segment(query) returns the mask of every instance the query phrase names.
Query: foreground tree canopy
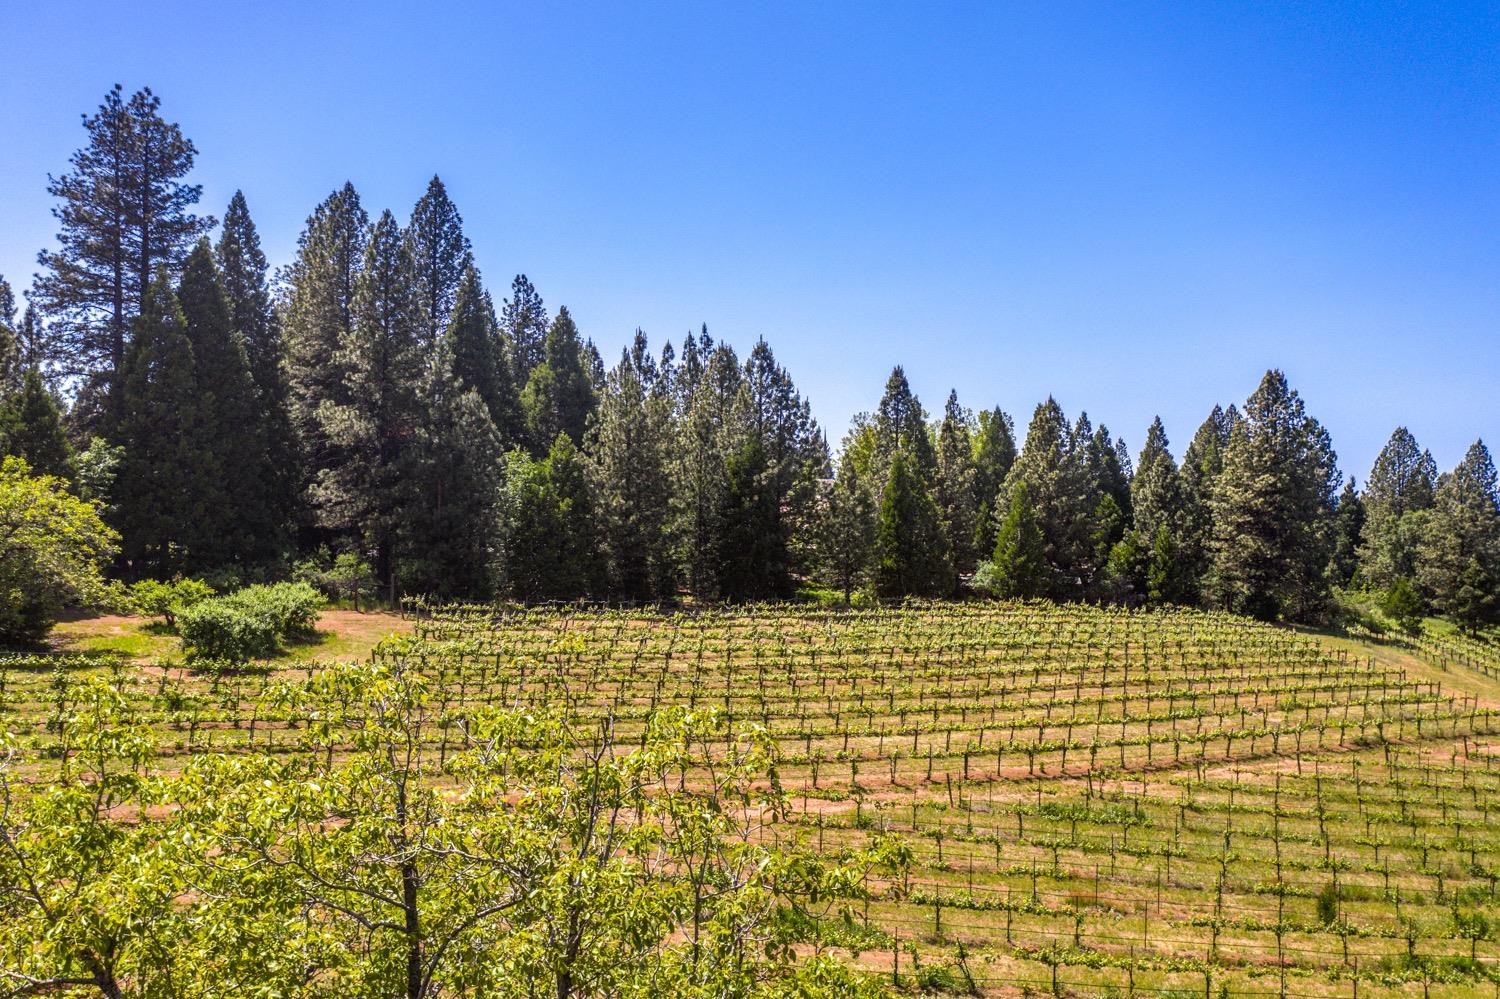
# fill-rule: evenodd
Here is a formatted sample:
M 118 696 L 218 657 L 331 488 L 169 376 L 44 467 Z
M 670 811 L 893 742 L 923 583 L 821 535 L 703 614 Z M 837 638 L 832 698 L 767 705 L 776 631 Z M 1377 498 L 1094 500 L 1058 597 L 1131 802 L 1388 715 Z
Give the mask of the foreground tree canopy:
M 262 754 L 200 752 L 167 768 L 144 712 L 150 698 L 128 680 L 95 676 L 60 692 L 70 706 L 60 724 L 66 749 L 53 781 L 30 792 L 19 775 L 37 763 L 14 742 L 0 747 L 0 985 L 11 995 L 272 995 L 368 997 L 503 996 L 852 996 L 877 994 L 876 986 L 829 960 L 797 960 L 797 949 L 862 897 L 867 873 L 901 860 L 893 845 L 821 855 L 783 834 L 775 822 L 789 805 L 774 775 L 775 747 L 762 728 L 729 725 L 715 709 L 672 708 L 655 714 L 636 745 L 618 745 L 612 729 L 585 730 L 558 716 L 490 710 L 477 713 L 451 741 L 432 677 L 389 655 L 383 665 L 332 667 L 304 681 L 268 685 L 257 713 L 308 719 L 295 748 Z
M 1378 458 L 1363 492 L 1340 471 L 1330 437 L 1280 371 L 1271 371 L 1243 404 L 1214 407 L 1176 462 L 1159 420 L 1134 457 L 1120 437 L 1049 398 L 1034 410 L 1023 438 L 1001 408 L 972 412 L 952 393 L 932 420 L 898 366 L 873 412 L 856 417 L 835 458 L 803 395 L 764 339 L 743 356 L 702 329 L 654 349 L 640 330 L 613 363 L 522 273 L 496 305 L 444 183 L 433 176 L 408 215 L 369 210 L 348 182 L 311 210 L 293 259 L 272 278 L 245 196 L 236 192 L 218 223 L 195 213 L 201 189 L 189 181 L 197 151 L 148 89 L 128 97 L 117 86 L 85 123 L 85 144 L 47 191 L 58 200 L 58 249 L 40 254 L 41 273 L 24 310 L 0 279 L 0 431 L 7 451 L 96 504 L 121 541 L 108 569 L 124 579 L 200 576 L 224 585 L 282 577 L 302 559 L 326 574 L 339 556 L 373 577 L 387 601 L 407 592 L 447 597 L 633 601 L 782 599 L 819 584 L 845 596 L 940 596 L 966 591 L 1138 604 L 1200 604 L 1274 619 L 1324 618 L 1336 586 L 1394 590 L 1475 630 L 1500 620 L 1500 518 L 1493 467 L 1482 441 L 1446 475 L 1403 427 Z

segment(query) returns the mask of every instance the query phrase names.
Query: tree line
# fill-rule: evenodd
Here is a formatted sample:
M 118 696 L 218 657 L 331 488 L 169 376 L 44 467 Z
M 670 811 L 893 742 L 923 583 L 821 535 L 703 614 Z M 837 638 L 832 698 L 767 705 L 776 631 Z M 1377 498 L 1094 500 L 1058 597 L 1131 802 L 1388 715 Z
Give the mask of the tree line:
M 273 275 L 242 193 L 216 219 L 195 213 L 202 189 L 188 181 L 197 152 L 149 89 L 127 96 L 117 85 L 84 124 L 88 140 L 49 187 L 59 230 L 19 314 L 12 288 L 0 280 L 0 425 L 8 451 L 97 505 L 120 538 L 113 573 L 127 579 L 191 576 L 251 582 L 353 558 L 385 592 L 472 598 L 665 600 L 685 592 L 706 600 L 785 599 L 812 582 L 844 595 L 944 596 L 972 590 L 1004 596 L 1219 607 L 1267 618 L 1314 620 L 1327 614 L 1335 587 L 1369 586 L 1408 616 L 1430 606 L 1476 628 L 1500 617 L 1500 516 L 1493 463 L 1482 441 L 1444 475 L 1404 428 L 1393 434 L 1361 491 L 1342 476 L 1328 435 L 1281 373 L 1271 370 L 1243 406 L 1215 407 L 1177 463 L 1158 419 L 1134 459 L 1120 438 L 1048 400 L 1036 408 L 1023 440 L 999 407 L 973 414 L 952 394 L 933 421 L 896 367 L 874 412 L 856 417 L 835 459 L 807 403 L 764 339 L 743 356 L 702 329 L 654 350 L 640 330 L 611 367 L 562 306 L 553 313 L 525 275 L 516 276 L 498 307 L 475 263 L 459 212 L 436 176 L 406 217 L 368 211 L 351 183 L 331 193 L 308 217 L 294 260 Z

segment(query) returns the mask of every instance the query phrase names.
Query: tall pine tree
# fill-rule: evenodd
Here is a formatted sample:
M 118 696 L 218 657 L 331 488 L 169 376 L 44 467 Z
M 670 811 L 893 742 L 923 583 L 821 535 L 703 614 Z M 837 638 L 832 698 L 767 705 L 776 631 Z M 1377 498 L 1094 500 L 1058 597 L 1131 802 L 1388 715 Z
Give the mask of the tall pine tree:
M 331 445 L 311 491 L 314 507 L 320 525 L 350 539 L 373 557 L 375 572 L 394 600 L 396 584 L 396 545 L 402 521 L 407 451 L 419 425 L 418 385 L 423 365 L 419 350 L 423 316 L 415 291 L 412 261 L 395 218 L 387 210 L 371 228 L 351 307 L 351 326 L 342 336 L 336 359 L 342 375 L 338 398 L 324 399 L 314 412 L 319 435 Z
M 1399 579 L 1414 580 L 1424 515 L 1434 504 L 1437 474 L 1431 454 L 1421 450 L 1414 436 L 1404 427 L 1398 427 L 1378 454 L 1367 481 L 1363 496 L 1366 523 L 1359 555 L 1361 575 L 1366 584 L 1382 590 L 1390 587 Z
M 1220 474 L 1213 489 L 1210 594 L 1215 606 L 1268 619 L 1315 620 L 1326 608 L 1335 490 L 1341 480 L 1326 429 L 1305 412 L 1304 404 L 1280 371 L 1269 371 L 1247 403 L 1241 420 L 1233 427 Z
M 1437 609 L 1471 632 L 1500 622 L 1500 501 L 1497 497 L 1497 474 L 1489 451 L 1482 441 L 1475 441 L 1457 467 L 1440 479 L 1432 508 L 1425 519 L 1416 565 L 1418 581 Z
M 1001 489 L 1017 455 L 1013 419 L 998 408 L 978 413 L 978 425 L 973 437 L 973 455 L 975 502 L 975 551 L 986 556 L 993 551 L 998 520 L 995 513 L 997 505 L 1004 507 L 1008 502 L 1008 497 L 1001 497 Z
M 194 216 L 190 210 L 200 198 L 201 186 L 182 182 L 193 166 L 196 150 L 177 125 L 161 118 L 159 99 L 147 87 L 127 98 L 116 84 L 94 115 L 83 118 L 89 142 L 71 157 L 72 171 L 49 179 L 48 192 L 62 202 L 53 211 L 59 223 L 58 250 L 41 252 L 35 297 L 52 324 L 52 363 L 62 375 L 81 380 L 88 423 L 109 432 L 116 415 L 112 412 L 135 318 L 142 314 L 157 269 L 164 266 L 173 274 L 197 238 L 211 228 L 215 220 Z
M 213 468 L 200 447 L 201 422 L 192 348 L 168 272 L 161 267 L 134 326 L 121 389 L 119 435 L 123 445 L 123 456 L 112 495 L 117 509 L 116 521 L 122 538 L 121 553 L 129 575 L 166 578 L 187 569 L 193 562 L 213 497 Z
M 924 481 L 910 466 L 910 460 L 904 450 L 896 450 L 890 462 L 887 480 L 880 502 L 875 534 L 875 584 L 878 595 L 889 598 L 911 596 L 942 596 L 952 592 L 952 566 L 938 510 Z
M 233 324 L 230 306 L 208 241 L 203 238 L 186 259 L 177 295 L 193 357 L 193 381 L 197 396 L 199 467 L 203 470 L 206 489 L 204 516 L 194 527 L 201 538 L 192 559 L 193 570 L 244 569 L 266 562 L 278 554 L 277 537 L 282 526 L 266 503 L 265 484 L 275 476 L 260 420 L 261 412 L 242 337 Z
M 256 418 L 265 453 L 271 457 L 257 490 L 269 533 L 262 542 L 269 551 L 281 550 L 289 543 L 288 528 L 298 519 L 302 473 L 296 435 L 290 419 L 290 387 L 286 378 L 285 351 L 280 323 L 272 307 L 267 263 L 243 193 L 236 191 L 228 207 L 215 253 L 233 328 L 241 340 L 255 390 Z
M 441 180 L 435 175 L 430 181 L 426 192 L 414 208 L 404 235 L 412 261 L 416 295 L 421 316 L 420 337 L 424 346 L 432 346 L 447 329 L 462 279 L 472 264 L 471 247 L 462 227 L 462 219 L 449 197 Z
M 502 310 L 501 323 L 510 352 L 511 369 L 519 385 L 527 384 L 534 369 L 544 360 L 546 339 L 549 328 L 548 315 L 541 297 L 525 274 L 514 277 L 511 297 L 505 300 Z
M 585 363 L 584 347 L 579 333 L 566 307 L 562 307 L 546 332 L 544 359 L 532 367 L 522 395 L 521 406 L 527 430 L 527 441 L 538 455 L 548 449 L 558 433 L 565 433 L 577 444 L 581 443 L 596 403 L 595 393 Z

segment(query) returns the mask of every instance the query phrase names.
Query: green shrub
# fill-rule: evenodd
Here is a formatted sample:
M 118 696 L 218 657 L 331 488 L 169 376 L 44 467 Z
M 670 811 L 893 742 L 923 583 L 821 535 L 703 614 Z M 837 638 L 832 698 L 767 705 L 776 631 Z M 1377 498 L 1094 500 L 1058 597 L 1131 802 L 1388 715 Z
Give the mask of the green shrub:
M 135 611 L 148 617 L 161 618 L 168 629 L 176 629 L 176 615 L 182 611 L 214 596 L 214 590 L 208 583 L 195 579 L 183 579 L 170 582 L 143 580 L 132 585 L 129 589 L 130 604 Z
M 1379 609 L 1388 617 L 1405 633 L 1413 636 L 1420 635 L 1422 631 L 1422 619 L 1425 608 L 1423 600 L 1411 583 L 1405 579 L 1398 577 L 1380 598 Z
M 273 655 L 282 641 L 312 635 L 323 596 L 306 583 L 279 583 L 252 586 L 226 596 L 203 601 L 178 613 L 178 625 L 186 655 L 196 661 L 215 659 L 239 663 Z
M 273 654 L 277 646 L 277 633 L 267 620 L 233 604 L 229 598 L 219 598 L 201 602 L 180 612 L 177 617 L 184 650 L 189 658 L 195 660 L 212 659 L 238 663 Z
M 278 638 L 291 639 L 313 635 L 319 609 L 324 601 L 322 594 L 312 586 L 303 582 L 257 585 L 248 587 L 221 599 L 267 623 Z

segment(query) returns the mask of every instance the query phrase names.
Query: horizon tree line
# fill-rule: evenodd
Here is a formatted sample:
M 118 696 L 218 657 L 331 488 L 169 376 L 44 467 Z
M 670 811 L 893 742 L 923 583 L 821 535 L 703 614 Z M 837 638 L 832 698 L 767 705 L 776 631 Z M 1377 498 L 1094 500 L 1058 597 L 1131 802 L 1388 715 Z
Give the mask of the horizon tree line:
M 436 175 L 403 222 L 388 209 L 371 218 L 352 183 L 334 191 L 310 213 L 291 264 L 272 275 L 243 194 L 236 192 L 220 221 L 194 214 L 202 188 L 187 182 L 197 151 L 147 88 L 127 97 L 117 85 L 84 124 L 88 140 L 49 187 L 60 229 L 19 315 L 13 289 L 0 278 L 0 428 L 7 450 L 94 500 L 123 538 L 115 573 L 124 578 L 192 576 L 245 581 L 285 575 L 297 561 L 355 552 L 386 592 L 470 598 L 666 600 L 685 592 L 704 600 L 786 599 L 814 580 L 849 598 L 864 589 L 886 598 L 980 593 L 1139 605 L 1194 604 L 1274 619 L 1316 620 L 1328 614 L 1333 588 L 1359 585 L 1429 606 L 1474 629 L 1500 620 L 1500 517 L 1494 465 L 1482 441 L 1444 475 L 1404 427 L 1393 433 L 1361 491 L 1340 472 L 1329 436 L 1279 371 L 1270 371 L 1242 406 L 1214 407 L 1177 463 L 1159 418 L 1137 454 L 1082 412 L 1071 422 L 1051 397 L 1036 407 L 1023 439 L 999 407 L 972 413 L 950 392 L 939 419 L 931 420 L 897 366 L 874 412 L 855 417 L 835 460 L 807 402 L 763 339 L 744 357 L 703 329 L 653 351 L 639 329 L 611 368 L 563 306 L 552 312 L 523 273 L 498 309 L 475 262 L 460 214 Z

